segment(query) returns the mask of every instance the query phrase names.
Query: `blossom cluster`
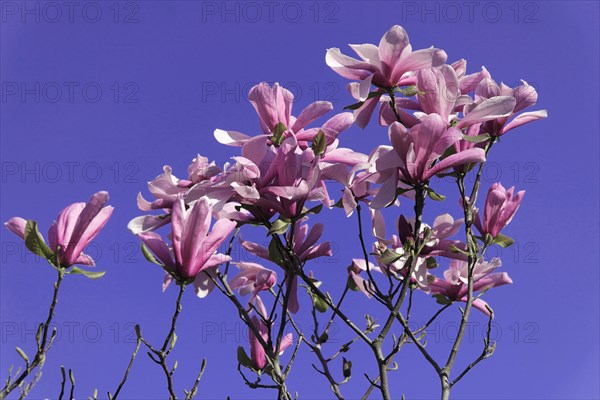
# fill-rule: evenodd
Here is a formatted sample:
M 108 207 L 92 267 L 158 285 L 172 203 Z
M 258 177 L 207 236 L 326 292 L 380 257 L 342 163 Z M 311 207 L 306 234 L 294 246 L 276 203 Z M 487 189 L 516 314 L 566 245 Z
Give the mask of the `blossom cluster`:
M 351 81 L 347 88 L 355 103 L 336 115 L 330 102 L 318 100 L 296 113 L 293 93 L 278 84 L 260 83 L 251 89 L 247 98 L 257 113 L 260 131 L 252 134 L 220 129 L 214 131 L 215 140 L 224 145 L 237 148 L 223 167 L 199 154 L 193 159 L 184 178 L 175 177 L 170 166 L 148 184 L 150 201 L 140 193 L 136 203 L 145 214 L 132 219 L 127 228 L 141 239 L 145 256 L 164 270 L 163 291 L 172 283 L 182 286 L 193 285 L 199 298 L 207 295 L 219 284 L 245 298 L 244 303 L 253 329 L 249 330 L 251 368 L 259 372 L 269 367 L 270 357 L 294 344 L 291 333 L 275 340 L 273 315 L 265 301 L 265 294 L 276 294 L 273 308 L 284 297 L 286 312 L 298 313 L 301 308 L 298 287 L 306 262 L 331 255 L 331 244 L 323 239 L 326 225 L 310 223 L 310 215 L 339 207 L 349 216 L 367 206 L 372 223 L 373 242 L 368 252 L 348 255 L 348 283 L 367 297 L 388 301 L 376 282 L 405 282 L 443 303 L 468 302 L 488 316 L 492 309 L 481 297 L 486 290 L 513 282 L 507 273 L 494 272 L 501 264 L 500 259 L 485 260 L 485 248 L 492 245 L 510 246 L 512 240 L 502 233 L 515 215 L 525 192 L 504 188 L 500 182 L 490 185 L 481 213 L 475 204 L 477 193 L 462 193 L 451 202 L 460 219 L 446 213 L 438 216 L 429 224 L 421 219 L 425 197 L 441 201 L 432 184 L 432 177 L 460 179 L 487 160 L 491 146 L 512 129 L 547 116 L 546 111 L 523 111 L 537 103 L 537 91 L 525 81 L 514 89 L 495 81 L 487 68 L 468 74 L 465 59 L 449 62 L 445 51 L 435 48 L 413 50 L 405 29 L 395 25 L 385 33 L 378 44 L 349 45 L 359 58 L 350 57 L 337 48 L 328 49 L 325 62 L 334 72 Z M 86 205 L 77 203 L 64 210 L 49 230 L 49 246 L 57 266 L 93 265 L 93 260 L 81 251 L 109 219 L 112 208 L 102 208 L 108 195 L 101 191 Z M 265 226 L 272 239 L 268 248 L 236 236 L 242 247 L 266 263 L 238 261 L 222 248 L 234 231 L 255 226 Z M 373 119 L 388 132 L 388 139 L 375 148 L 358 150 L 342 147 L 343 133 L 355 125 L 365 129 Z M 6 226 L 24 240 L 32 228 L 25 219 L 13 218 Z M 401 211 L 394 222 L 394 232 L 388 236 L 383 208 L 396 207 Z M 442 274 L 433 269 L 443 262 L 449 266 Z M 236 266 L 238 273 L 229 279 L 229 264 Z M 400 205 L 399 195 L 415 206 Z M 157 232 L 165 226 L 169 233 L 165 235 Z M 319 283 L 310 273 L 309 282 Z M 462 241 L 458 232 L 466 232 Z M 410 216 L 414 207 L 418 215 Z

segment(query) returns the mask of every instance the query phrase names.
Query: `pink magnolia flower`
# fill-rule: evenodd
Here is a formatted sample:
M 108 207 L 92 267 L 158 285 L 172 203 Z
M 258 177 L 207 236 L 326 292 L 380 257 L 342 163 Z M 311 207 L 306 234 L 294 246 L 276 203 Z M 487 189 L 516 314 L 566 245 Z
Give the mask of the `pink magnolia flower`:
M 327 65 L 340 75 L 348 79 L 358 81 L 349 84 L 348 89 L 355 99 L 363 103 L 355 112 L 356 122 L 359 127 L 363 128 L 367 125 L 380 98 L 387 90 L 399 86 L 415 84 L 413 72 L 423 68 L 434 67 L 444 64 L 447 58 L 446 52 L 432 47 L 427 49 L 413 51 L 407 33 L 401 26 L 395 25 L 386 32 L 381 39 L 378 46 L 371 44 L 349 45 L 360 58 L 360 60 L 345 55 L 337 48 L 332 48 L 327 51 L 326 58 Z M 378 87 L 375 91 L 371 92 L 371 85 Z
M 396 98 L 396 112 L 395 114 L 388 102 L 381 107 L 380 114 L 380 124 L 387 126 L 397 121 L 396 113 L 398 113 L 404 126 L 411 127 L 422 121 L 429 114 L 439 114 L 448 126 L 455 126 L 460 129 L 482 122 L 509 116 L 514 109 L 516 101 L 512 96 L 497 95 L 485 100 L 474 103 L 470 96 L 462 91 L 474 87 L 476 79 L 483 79 L 485 75 L 474 78 L 469 77 L 469 82 L 462 82 L 455 69 L 449 65 L 443 65 L 437 68 L 426 68 L 419 70 L 416 74 L 417 101 L 406 98 Z M 402 108 L 415 110 L 414 115 L 406 113 Z M 463 116 L 459 117 L 461 111 Z
M 449 300 L 466 302 L 468 291 L 468 262 L 461 260 L 453 260 L 450 264 L 449 269 L 444 272 L 444 279 L 435 278 L 429 287 L 431 293 L 442 295 Z M 500 258 L 494 258 L 490 262 L 478 261 L 474 267 L 473 280 L 473 292 L 482 292 L 492 288 L 507 284 L 511 284 L 512 280 L 507 273 L 494 273 L 492 272 L 502 264 Z M 489 316 L 490 312 L 487 308 L 487 303 L 480 298 L 476 298 L 473 302 L 474 307 Z
M 484 207 L 483 224 L 478 213 L 476 214 L 474 223 L 480 233 L 484 236 L 488 234 L 495 238 L 503 228 L 510 223 L 516 212 L 524 195 L 525 191 L 521 191 L 514 193 L 514 186 L 507 190 L 499 183 L 495 183 L 489 188 Z
M 429 68 L 420 70 L 417 74 L 417 88 L 419 92 L 417 96 L 421 110 L 426 114 L 439 114 L 449 126 L 454 120 L 456 127 L 460 129 L 481 122 L 508 116 L 513 111 L 516 102 L 512 96 L 493 96 L 482 102 L 472 105 L 472 99 L 461 91 L 461 83 L 456 71 L 450 65 L 444 65 L 438 68 Z M 463 111 L 464 117 L 459 119 L 457 115 L 458 111 Z M 417 118 L 422 119 L 422 115 L 416 113 Z
M 477 86 L 483 79 L 490 78 L 490 74 L 485 67 L 482 67 L 480 71 L 472 74 L 467 74 L 467 62 L 465 59 L 461 59 L 449 65 L 455 70 L 458 80 L 460 92 L 463 94 L 466 94 L 474 90 Z
M 348 268 L 348 273 L 350 278 L 354 283 L 359 290 L 369 298 L 371 298 L 374 291 L 372 284 L 369 280 L 362 277 L 361 273 L 367 273 L 367 264 L 364 259 L 353 259 L 351 264 Z M 380 267 L 374 265 L 373 263 L 369 262 L 368 264 L 368 268 L 371 273 L 375 272 L 382 273 L 382 271 Z
M 511 88 L 503 83 L 499 85 L 489 77 L 481 81 L 478 85 L 475 92 L 475 101 L 474 106 L 491 98 L 497 96 L 505 96 L 512 97 L 515 101 L 515 106 L 511 113 L 505 116 L 501 116 L 496 119 L 488 121 L 482 125 L 482 133 L 488 133 L 492 136 L 496 137 L 500 136 L 517 127 L 539 119 L 547 118 L 547 110 L 518 113 L 522 110 L 536 104 L 538 96 L 536 90 L 525 81 L 519 87 Z
M 428 287 L 427 277 L 428 273 L 426 259 L 430 257 L 444 257 L 464 259 L 464 255 L 450 250 L 452 246 L 462 249 L 467 247 L 458 240 L 449 239 L 458 232 L 464 219 L 455 220 L 450 214 L 444 214 L 435 218 L 432 226 L 422 222 L 419 232 L 419 238 L 423 242 L 423 246 L 416 260 L 411 279 L 422 288 Z M 382 272 L 391 274 L 396 277 L 406 276 L 406 263 L 409 255 L 405 252 L 406 246 L 415 242 L 414 231 L 414 219 L 407 220 L 402 214 L 398 220 L 398 236 L 392 235 L 391 239 L 386 239 L 386 233 L 383 218 L 379 217 L 374 218 L 374 235 L 380 240 L 375 245 L 375 258 L 379 267 Z M 390 263 L 385 261 L 382 256 L 385 250 L 390 250 L 398 255 L 398 259 Z M 375 215 L 380 215 L 379 210 L 375 210 Z
M 331 248 L 329 242 L 323 242 L 316 244 L 323 234 L 324 225 L 320 223 L 314 225 L 309 231 L 306 217 L 300 220 L 295 224 L 293 240 L 293 251 L 301 263 L 314 259 L 326 256 L 331 256 Z M 253 242 L 245 241 L 240 238 L 240 244 L 251 253 L 264 259 L 274 262 L 269 256 L 269 250 Z M 288 308 L 292 313 L 296 313 L 299 309 L 299 305 L 297 295 L 297 278 L 295 275 L 291 282 L 290 291 L 290 296 L 288 302 Z M 289 280 L 287 270 L 284 280 L 287 286 Z M 291 230 L 287 236 L 289 241 L 291 238 Z
M 213 283 L 202 271 L 214 271 L 218 265 L 230 260 L 230 257 L 223 254 L 217 253 L 217 249 L 235 227 L 236 223 L 226 219 L 219 219 L 210 230 L 212 209 L 207 198 L 202 198 L 187 210 L 182 197 L 174 203 L 171 223 L 172 251 L 159 235 L 154 232 L 143 232 L 138 235 L 144 243 L 156 256 L 167 272 L 163 286 L 164 291 L 175 277 L 182 284 L 192 279 L 197 293 L 200 297 L 204 297 L 213 287 Z
M 269 217 L 282 210 L 293 211 L 292 208 L 301 209 L 287 200 L 297 203 L 296 199 L 289 199 L 290 189 L 285 189 L 286 194 L 280 202 L 281 196 L 266 195 L 267 188 L 291 184 L 272 182 L 274 176 L 283 182 L 284 178 L 292 178 L 298 175 L 298 169 L 295 174 L 293 165 L 302 165 L 303 175 L 307 172 L 313 173 L 309 197 L 313 200 L 320 200 L 324 205 L 331 207 L 333 202 L 329 195 L 325 181 L 336 181 L 344 185 L 348 184 L 351 168 L 367 162 L 367 156 L 347 148 L 340 148 L 338 136 L 355 122 L 352 113 L 341 113 L 334 116 L 319 127 L 307 128 L 309 124 L 329 111 L 334 107 L 328 102 L 315 102 L 305 108 L 297 118 L 292 115 L 293 96 L 290 92 L 276 84 L 272 88 L 264 82 L 251 89 L 249 98 L 257 112 L 264 135 L 252 137 L 236 131 L 214 130 L 215 138 L 222 144 L 242 147 L 242 157 L 233 157 L 237 162 L 230 171 L 224 172 L 227 177 L 211 188 L 218 186 L 220 191 L 227 186 L 239 196 L 259 207 L 264 215 Z M 252 178 L 238 180 L 239 172 L 250 170 L 256 175 Z M 319 142 L 317 155 L 312 151 L 316 138 L 324 138 L 325 142 Z M 294 154 L 302 154 L 302 164 L 288 158 Z M 296 185 L 295 193 L 307 187 Z M 196 187 L 191 197 L 198 196 Z M 228 178 L 232 173 L 236 173 L 236 177 Z M 282 202 L 289 204 L 280 208 Z
M 264 267 L 259 264 L 251 262 L 235 262 L 234 264 L 240 269 L 240 273 L 230 280 L 229 284 L 232 290 L 238 290 L 240 295 L 244 296 L 248 294 L 252 294 L 251 298 L 249 302 L 253 302 L 254 298 L 258 295 L 260 291 L 267 290 L 275 285 L 277 281 L 277 277 L 275 272 Z
M 182 195 L 186 195 L 192 187 L 206 187 L 211 185 L 222 171 L 214 162 L 209 162 L 207 158 L 202 156 L 198 155 L 188 167 L 188 179 L 180 179 L 172 174 L 172 168 L 166 164 L 163 168 L 163 173 L 148 183 L 149 192 L 157 199 L 153 201 L 148 201 L 139 192 L 137 199 L 138 208 L 143 211 L 164 210 L 168 214 L 156 215 L 146 215 L 134 218 L 129 222 L 128 227 L 132 233 L 137 234 L 147 231 L 154 230 L 169 223 L 171 210 L 178 197 Z
M 371 203 L 371 207 L 376 208 L 386 207 L 396 199 L 396 192 L 398 185 L 398 179 L 409 185 L 418 185 L 425 184 L 435 175 L 455 166 L 465 164 L 485 161 L 485 151 L 479 148 L 473 148 L 454 154 L 443 159 L 439 158 L 449 146 L 462 139 L 462 132 L 455 127 L 448 128 L 442 117 L 437 114 L 432 114 L 423 118 L 421 122 L 409 129 L 397 122 L 393 123 L 388 130 L 392 146 L 380 146 L 370 155 L 371 167 L 369 171 L 373 173 L 372 180 L 383 185 Z
M 273 215 L 273 211 L 290 218 L 295 217 L 301 212 L 307 201 L 323 199 L 323 194 L 318 185 L 320 174 L 318 161 L 310 148 L 302 151 L 293 135 L 283 141 L 279 147 L 272 146 L 264 148 L 264 139 L 249 142 L 243 149 L 243 157 L 236 157 L 238 163 L 243 164 L 245 169 L 249 168 L 256 173 L 255 179 L 233 181 L 229 184 L 235 193 L 232 198 L 242 203 L 254 205 L 262 209 L 266 216 Z M 263 151 L 251 152 L 255 147 L 259 147 Z
M 90 256 L 83 253 L 84 248 L 94 239 L 107 222 L 113 211 L 113 206 L 104 206 L 109 197 L 107 192 L 102 191 L 94 194 L 87 203 L 82 202 L 72 204 L 63 209 L 50 227 L 48 233 L 49 247 L 54 252 L 60 266 L 66 268 L 76 264 L 88 266 L 95 266 L 94 260 Z M 19 217 L 14 217 L 4 224 L 10 230 L 25 240 L 26 220 Z
M 307 126 L 333 109 L 333 105 L 326 101 L 317 101 L 310 104 L 296 117 L 292 115 L 294 96 L 290 91 L 275 83 L 272 88 L 267 82 L 263 82 L 251 88 L 248 98 L 258 114 L 260 126 L 263 134 L 272 137 L 283 123 L 283 140 L 295 134 L 299 146 L 303 149 L 308 148 L 320 130 L 324 132 L 328 145 L 332 144 L 340 133 L 346 130 L 353 124 L 354 120 L 352 113 L 346 112 L 335 115 L 320 127 L 307 128 Z M 228 131 L 217 129 L 214 133 L 216 139 L 223 144 L 233 146 L 242 146 L 254 138 L 243 133 L 236 131 Z
M 265 350 L 258 339 L 254 334 L 252 329 L 249 329 L 249 337 L 251 358 L 254 364 L 254 367 L 258 370 L 263 370 L 267 364 Z M 270 334 L 268 328 L 262 320 L 254 314 L 251 319 L 252 323 L 256 328 L 265 343 L 267 342 Z M 291 346 L 293 343 L 293 335 L 288 332 L 281 340 L 279 347 L 280 352 L 279 355 L 283 354 L 284 350 Z

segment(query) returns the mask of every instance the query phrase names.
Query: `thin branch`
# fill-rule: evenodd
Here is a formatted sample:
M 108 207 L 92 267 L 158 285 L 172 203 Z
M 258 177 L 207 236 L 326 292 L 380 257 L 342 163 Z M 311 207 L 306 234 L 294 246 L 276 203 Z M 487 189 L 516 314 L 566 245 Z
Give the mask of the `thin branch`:
M 491 345 L 491 334 L 493 315 L 493 311 L 491 311 L 488 321 L 486 338 L 484 340 L 484 348 L 480 356 L 466 367 L 450 384 L 450 387 L 452 387 L 459 381 L 473 368 L 480 362 L 492 355 L 495 349 L 495 342 Z
M 50 325 L 55 314 L 55 310 L 58 300 L 58 293 L 65 274 L 65 270 L 59 267 L 56 267 L 58 274 L 57 280 L 54 284 L 54 288 L 52 300 L 49 308 L 48 315 L 45 322 L 39 326 L 36 337 L 37 343 L 37 351 L 32 361 L 25 364 L 27 364 L 20 375 L 10 383 L 10 376 L 7 384 L 0 393 L 0 399 L 4 399 L 27 378 L 36 367 L 42 368 L 46 355 L 53 343 L 53 341 L 56 335 L 56 329 L 53 329 L 49 339 Z
M 137 335 L 136 341 L 136 345 L 129 362 L 126 370 L 122 379 L 114 393 L 115 394 L 111 396 L 109 392 L 108 396 L 110 400 L 116 400 L 122 388 L 127 380 L 132 367 L 135 360 L 141 344 L 141 336 Z M 139 328 L 140 327 L 136 326 L 136 333 L 139 332 Z
M 155 349 L 148 341 L 143 338 L 138 327 L 137 332 L 139 339 L 150 351 L 148 354 L 152 360 L 161 366 L 167 382 L 167 387 L 169 394 L 171 400 L 175 400 L 177 397 L 174 390 L 172 377 L 174 370 L 170 370 L 166 362 L 167 356 L 173 348 L 177 320 L 182 308 L 181 300 L 186 284 L 178 281 L 179 291 L 176 302 L 174 313 L 171 320 L 171 327 L 160 350 Z
M 194 398 L 197 394 L 198 390 L 198 387 L 205 370 L 207 362 L 205 358 L 202 361 L 200 371 L 190 391 L 186 393 L 186 400 L 190 400 Z
M 58 397 L 58 400 L 62 400 L 64 393 L 66 381 L 66 375 L 64 366 L 61 365 L 60 370 L 61 368 L 61 374 L 62 378 L 61 383 L 61 389 L 60 393 Z

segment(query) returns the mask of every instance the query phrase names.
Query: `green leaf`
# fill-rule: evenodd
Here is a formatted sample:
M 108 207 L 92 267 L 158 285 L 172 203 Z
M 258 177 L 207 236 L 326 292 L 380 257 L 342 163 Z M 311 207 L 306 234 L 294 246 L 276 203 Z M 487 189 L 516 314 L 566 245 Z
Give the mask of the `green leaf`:
M 436 258 L 430 257 L 429 256 L 426 260 L 426 264 L 428 269 L 433 269 L 438 267 L 438 265 L 435 259 Z
M 331 207 L 341 208 L 345 207 L 343 205 L 343 199 L 341 198 Z
M 239 346 L 237 349 L 237 360 L 239 364 L 249 369 L 254 369 L 254 364 L 250 357 L 247 355 L 243 347 Z
M 268 249 L 269 259 L 280 266 L 284 267 L 285 263 L 285 260 L 279 249 L 275 238 L 272 238 L 269 244 Z
M 314 306 L 317 311 L 321 313 L 325 313 L 328 309 L 328 305 L 326 301 L 316 294 L 309 288 L 311 287 L 306 286 L 307 293 L 310 295 Z M 316 282 L 315 285 L 316 287 L 320 286 L 321 282 Z M 326 293 L 326 296 L 330 298 L 329 293 Z
M 24 237 L 26 246 L 31 252 L 40 256 L 51 262 L 54 257 L 54 252 L 48 247 L 40 233 L 38 229 L 37 222 L 32 220 L 28 220 L 25 227 Z
M 443 201 L 446 197 L 443 195 L 439 194 L 433 190 L 434 189 L 428 187 L 426 190 L 427 190 L 427 193 L 430 198 L 435 201 Z
M 318 312 L 323 313 L 327 312 L 328 308 L 326 301 L 317 295 L 311 293 L 315 307 Z
M 350 277 L 348 277 L 347 280 L 347 286 L 350 290 L 355 291 L 360 291 L 360 289 L 354 280 Z
M 143 243 L 142 242 L 141 247 L 142 253 L 146 259 L 146 260 L 159 266 L 164 267 L 162 263 L 156 259 L 154 255 L 147 246 Z
M 474 136 L 463 135 L 463 140 L 464 140 L 471 143 L 481 143 L 489 140 L 490 139 L 490 135 L 486 133 L 483 134 Z
M 90 279 L 98 279 L 105 275 L 106 271 L 90 271 L 82 269 L 78 267 L 75 266 L 68 270 L 69 275 L 70 274 L 81 274 L 85 276 Z
M 359 102 L 343 107 L 344 110 L 355 110 L 360 108 L 364 103 L 362 100 L 361 102 Z
M 311 214 L 318 214 L 322 211 L 323 205 L 322 203 L 319 204 L 309 209 L 303 213 L 303 216 Z
M 441 294 L 435 294 L 431 296 L 436 299 L 437 304 L 446 305 L 451 303 L 451 301 Z
M 25 362 L 28 366 L 29 364 L 29 359 L 25 352 L 19 347 L 16 347 L 16 351 L 19 355 Z
M 440 157 L 440 160 L 442 160 L 456 153 L 456 149 L 454 145 L 452 145 L 448 147 Z
M 411 97 L 416 95 L 420 93 L 424 93 L 425 92 L 420 92 L 415 85 L 411 85 L 404 88 L 397 87 L 396 86 L 395 91 L 400 93 L 404 95 L 404 96 Z
M 359 101 L 359 102 L 346 106 L 342 109 L 347 110 L 355 110 L 360 108 L 366 102 L 362 101 Z M 370 92 L 367 98 L 368 99 L 369 99 L 373 98 L 382 94 L 381 92 L 376 91 L 374 92 Z
M 289 224 L 290 223 L 281 219 L 278 219 L 272 223 L 270 228 L 268 232 L 268 235 L 277 234 L 283 234 L 287 231 Z
M 407 192 L 414 190 L 414 188 L 397 188 L 396 191 L 396 197 L 397 197 Z
M 498 234 L 493 240 L 492 244 L 497 244 L 502 247 L 506 248 L 514 244 L 514 240 L 511 238 L 507 236 L 500 234 Z
M 276 147 L 277 146 L 281 145 L 281 144 L 285 138 L 284 133 L 287 129 L 287 127 L 281 122 L 279 122 L 273 129 L 273 134 L 270 139 Z
M 402 255 L 396 252 L 389 249 L 387 249 L 380 255 L 380 260 L 383 264 L 388 265 L 392 264 L 396 261 L 403 257 L 402 256 Z
M 319 156 L 325 153 L 325 151 L 327 147 L 327 142 L 326 137 L 324 131 L 320 129 L 314 139 L 313 139 L 311 147 L 315 155 L 315 156 Z

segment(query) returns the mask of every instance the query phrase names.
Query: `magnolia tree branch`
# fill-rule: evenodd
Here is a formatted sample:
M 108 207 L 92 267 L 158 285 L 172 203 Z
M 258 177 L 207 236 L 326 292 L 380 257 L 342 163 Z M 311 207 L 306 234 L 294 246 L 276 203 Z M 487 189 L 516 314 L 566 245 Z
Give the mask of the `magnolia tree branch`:
M 49 308 L 48 315 L 45 322 L 39 325 L 36 333 L 37 351 L 32 361 L 30 361 L 27 355 L 18 347 L 17 351 L 26 364 L 22 372 L 15 379 L 11 379 L 10 374 L 0 393 L 0 400 L 6 398 L 13 390 L 22 385 L 24 381 L 37 367 L 41 370 L 45 361 L 45 358 L 53 343 L 57 332 L 55 327 L 50 334 L 51 324 L 55 314 L 55 310 L 58 300 L 59 290 L 65 274 L 65 270 L 59 267 L 54 267 L 57 269 L 58 275 L 56 282 L 54 284 L 53 297 Z M 28 392 L 34 385 L 28 385 L 24 390 L 24 397 Z M 36 378 L 32 384 L 35 384 Z
M 173 375 L 178 365 L 177 360 L 171 369 L 167 364 L 167 358 L 177 342 L 176 328 L 176 324 L 182 308 L 182 297 L 186 286 L 185 282 L 177 282 L 179 289 L 174 312 L 171 321 L 170 329 L 160 349 L 154 347 L 142 336 L 141 329 L 136 324 L 136 334 L 139 339 L 149 350 L 147 353 L 151 360 L 158 364 L 161 368 L 165 376 L 170 400 L 176 400 L 177 398 L 173 384 Z M 203 360 L 200 373 L 191 391 L 195 391 L 194 396 L 197 392 L 197 385 L 204 371 L 204 369 L 207 361 Z M 190 398 L 190 392 L 185 392 L 187 400 Z M 131 364 L 135 357 L 132 357 Z
M 237 309 L 241 319 L 252 332 L 265 352 L 265 354 L 268 364 L 271 366 L 273 373 L 272 377 L 275 385 L 264 385 L 250 382 L 245 376 L 241 370 L 241 366 L 238 364 L 238 370 L 249 388 L 261 388 L 278 389 L 279 398 L 287 400 L 291 400 L 292 396 L 288 391 L 285 384 L 285 379 L 279 365 L 279 359 L 275 354 L 272 346 L 268 343 L 272 340 L 265 341 L 255 325 L 253 324 L 248 312 L 240 302 L 235 295 L 224 276 L 217 270 L 214 277 L 207 274 L 213 281 L 215 285 L 234 305 Z
M 480 356 L 471 363 L 451 382 L 450 387 L 452 387 L 459 381 L 473 368 L 480 362 L 492 355 L 495 349 L 495 342 L 491 342 L 491 333 L 493 316 L 494 316 L 493 312 L 490 308 L 490 315 L 488 320 L 486 336 L 484 340 L 484 347 L 482 352 Z
M 107 394 L 109 400 L 116 400 L 122 388 L 125 384 L 128 378 L 130 372 L 132 368 L 141 344 L 141 334 L 136 334 L 136 345 L 129 362 L 126 370 L 123 377 L 113 395 L 109 391 Z M 136 329 L 136 333 L 140 332 L 140 328 L 137 324 L 135 328 Z
M 484 163 L 480 163 L 474 184 L 469 197 L 467 198 L 464 180 L 464 174 L 459 175 L 457 179 L 457 185 L 462 203 L 465 222 L 465 232 L 467 243 L 468 258 L 467 295 L 467 299 L 465 308 L 462 313 L 459 329 L 447 360 L 444 366 L 439 374 L 442 388 L 442 400 L 447 400 L 450 396 L 450 391 L 454 383 L 459 380 L 450 381 L 450 374 L 462 342 L 474 300 L 473 288 L 474 282 L 473 276 L 476 263 L 484 254 L 488 244 L 484 244 L 483 248 L 479 247 L 477 239 L 473 233 L 472 228 L 474 221 L 474 207 L 479 191 L 480 184 Z M 467 369 L 460 375 L 460 379 L 481 360 L 479 360 Z M 487 155 L 494 142 L 493 140 L 486 147 L 485 151 Z M 487 343 L 483 353 L 487 355 Z M 490 325 L 493 314 L 491 312 L 490 319 Z

